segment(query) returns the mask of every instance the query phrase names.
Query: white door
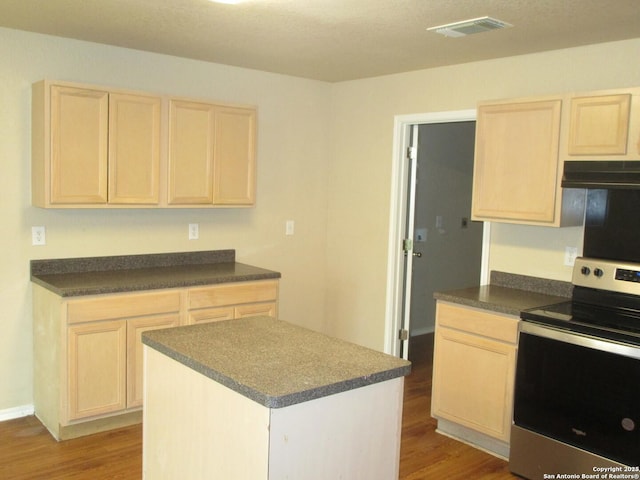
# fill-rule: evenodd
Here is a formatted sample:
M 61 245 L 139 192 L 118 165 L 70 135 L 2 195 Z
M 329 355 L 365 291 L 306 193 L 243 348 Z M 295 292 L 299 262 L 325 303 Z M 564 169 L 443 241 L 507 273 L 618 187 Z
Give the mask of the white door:
M 385 352 L 408 360 L 411 304 L 411 276 L 414 259 L 421 260 L 414 257 L 415 247 L 412 240 L 410 248 L 403 249 L 404 239 L 414 239 L 415 185 L 416 163 L 409 161 L 407 152 L 417 146 L 418 134 L 413 132 L 422 124 L 476 120 L 476 110 L 467 110 L 429 114 L 396 116 L 394 128 L 394 155 L 392 167 L 390 221 L 388 261 L 385 343 Z M 482 270 L 480 283 L 487 283 L 488 275 L 488 253 L 490 230 L 485 223 L 482 253 Z
M 407 359 L 409 350 L 409 338 L 411 315 L 411 295 L 405 292 L 411 292 L 413 275 L 412 276 L 414 256 L 421 255 L 413 250 L 415 207 L 417 180 L 417 164 L 418 142 L 419 129 L 417 125 L 412 125 L 410 129 L 410 137 L 409 141 L 410 145 L 407 149 L 406 160 L 407 189 L 406 210 L 406 225 L 402 245 L 404 256 L 404 276 L 403 280 L 405 293 L 404 298 L 402 314 L 402 322 L 401 327 L 398 332 L 399 352 L 400 357 Z

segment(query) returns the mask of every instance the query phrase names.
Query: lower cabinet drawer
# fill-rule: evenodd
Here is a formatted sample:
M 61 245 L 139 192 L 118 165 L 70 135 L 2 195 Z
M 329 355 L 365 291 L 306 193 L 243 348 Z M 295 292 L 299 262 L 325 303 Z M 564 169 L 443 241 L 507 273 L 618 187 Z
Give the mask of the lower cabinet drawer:
M 190 325 L 213 322 L 234 319 L 234 307 L 217 307 L 215 308 L 207 308 L 198 310 L 190 311 L 188 315 L 188 319 L 187 323 Z
M 446 303 L 438 302 L 436 309 L 436 317 L 438 325 L 459 330 L 510 343 L 517 344 L 518 326 L 519 318 L 469 307 L 458 306 Z
M 192 288 L 188 290 L 188 309 L 193 309 L 224 306 L 249 303 L 276 301 L 278 294 L 278 281 L 257 281 L 255 282 L 243 282 L 198 288 Z

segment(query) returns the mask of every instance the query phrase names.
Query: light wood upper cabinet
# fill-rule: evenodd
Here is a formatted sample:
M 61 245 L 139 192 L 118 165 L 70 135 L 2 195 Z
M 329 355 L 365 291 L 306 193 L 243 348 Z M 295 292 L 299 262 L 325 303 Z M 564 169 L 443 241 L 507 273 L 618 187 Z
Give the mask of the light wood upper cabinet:
M 213 203 L 220 205 L 251 205 L 255 203 L 255 148 L 256 126 L 256 113 L 254 109 L 226 107 L 216 109 L 215 116 L 215 135 L 214 144 L 215 150 L 214 173 L 214 194 Z
M 574 226 L 582 224 L 585 204 L 584 190 L 579 189 L 561 188 L 564 160 L 640 160 L 640 88 L 621 89 L 533 98 L 482 102 L 478 105 L 472 205 L 472 219 L 479 220 L 547 226 Z
M 169 114 L 170 122 L 169 145 L 169 186 L 168 203 L 174 205 L 252 205 L 255 201 L 255 128 L 256 118 L 255 109 L 236 107 L 226 107 L 206 103 L 177 100 L 170 100 Z
M 170 100 L 169 107 L 170 128 L 169 133 L 169 187 L 168 202 L 175 205 L 179 204 L 186 205 L 213 204 L 214 133 L 215 123 L 214 106 L 210 104 L 176 100 Z
M 161 114 L 161 101 L 160 97 L 125 94 L 110 94 L 108 167 L 109 175 L 109 202 L 123 204 L 159 204 L 160 142 Z
M 158 204 L 160 160 L 161 97 L 138 94 L 121 94 L 98 89 L 43 81 L 33 85 L 32 200 L 35 206 L 57 208 L 85 206 L 104 207 L 113 204 L 131 205 Z
M 63 82 L 40 81 L 32 86 L 32 204 L 44 208 L 169 208 L 245 207 L 254 205 L 256 183 L 256 108 L 227 105 L 197 100 L 175 98 L 130 91 Z
M 557 97 L 544 100 L 508 102 L 482 104 L 478 106 L 473 188 L 472 219 L 477 220 L 526 222 L 551 225 L 558 223 L 559 211 L 559 149 L 562 100 Z
M 564 159 L 587 160 L 640 160 L 640 88 L 631 88 L 581 94 L 571 97 L 568 124 L 568 136 L 562 147 L 562 155 Z
M 45 172 L 46 167 L 40 171 L 45 175 L 41 182 L 45 190 L 50 189 L 50 204 L 107 203 L 108 110 L 108 93 L 104 91 L 56 86 L 50 86 L 50 170 Z M 45 159 L 37 159 L 46 163 Z

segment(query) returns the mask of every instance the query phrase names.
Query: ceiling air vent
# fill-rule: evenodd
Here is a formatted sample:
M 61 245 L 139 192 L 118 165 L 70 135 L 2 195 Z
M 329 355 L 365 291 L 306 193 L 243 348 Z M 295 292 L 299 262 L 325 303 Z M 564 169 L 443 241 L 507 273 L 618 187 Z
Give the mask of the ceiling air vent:
M 514 26 L 506 22 L 490 17 L 486 16 L 478 18 L 456 22 L 448 24 L 427 28 L 428 31 L 433 31 L 448 37 L 458 37 L 485 32 L 493 30 L 505 28 Z

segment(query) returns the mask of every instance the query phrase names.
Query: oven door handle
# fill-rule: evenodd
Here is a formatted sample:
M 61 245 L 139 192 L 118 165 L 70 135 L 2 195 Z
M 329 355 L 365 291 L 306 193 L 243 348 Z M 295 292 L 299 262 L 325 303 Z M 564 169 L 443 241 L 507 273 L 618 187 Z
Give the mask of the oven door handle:
M 575 345 L 624 356 L 636 359 L 640 359 L 640 349 L 638 346 L 625 344 L 612 340 L 604 340 L 593 336 L 555 328 L 546 325 L 542 325 L 527 321 L 520 321 L 520 332 L 568 343 Z

